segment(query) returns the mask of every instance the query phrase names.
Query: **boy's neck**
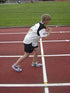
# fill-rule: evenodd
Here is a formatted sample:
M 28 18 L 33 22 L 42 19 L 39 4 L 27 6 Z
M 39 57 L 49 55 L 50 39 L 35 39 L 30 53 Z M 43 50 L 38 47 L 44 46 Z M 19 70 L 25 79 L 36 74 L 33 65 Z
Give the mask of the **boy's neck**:
M 40 21 L 40 23 L 44 24 L 45 27 L 46 25 L 44 22 Z
M 41 20 L 40 23 L 44 24 Z

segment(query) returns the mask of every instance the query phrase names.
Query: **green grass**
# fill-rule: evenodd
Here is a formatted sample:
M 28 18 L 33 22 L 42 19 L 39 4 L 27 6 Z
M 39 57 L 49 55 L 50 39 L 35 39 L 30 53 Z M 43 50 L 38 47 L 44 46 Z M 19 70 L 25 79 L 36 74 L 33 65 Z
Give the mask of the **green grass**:
M 10 4 L 0 5 L 0 27 L 4 27 L 19 26 L 31 26 L 37 22 L 41 21 L 40 20 L 41 15 L 45 13 L 49 13 L 51 15 L 52 19 L 50 23 L 50 25 L 70 25 L 70 2 L 39 2 L 37 3 L 32 3 L 34 4 L 30 3 L 16 4 Z

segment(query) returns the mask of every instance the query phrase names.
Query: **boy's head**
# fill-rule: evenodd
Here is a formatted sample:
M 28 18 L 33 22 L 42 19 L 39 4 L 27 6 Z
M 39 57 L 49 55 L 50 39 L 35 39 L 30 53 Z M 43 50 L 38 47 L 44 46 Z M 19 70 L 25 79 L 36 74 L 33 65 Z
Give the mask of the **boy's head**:
M 50 20 L 51 20 L 51 16 L 48 14 L 43 14 L 41 18 L 41 19 L 44 24 L 49 24 Z

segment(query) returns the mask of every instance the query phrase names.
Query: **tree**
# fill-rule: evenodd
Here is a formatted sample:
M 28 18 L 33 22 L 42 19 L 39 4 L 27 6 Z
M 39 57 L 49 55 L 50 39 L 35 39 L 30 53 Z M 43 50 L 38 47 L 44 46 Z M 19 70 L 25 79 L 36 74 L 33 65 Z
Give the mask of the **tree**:
M 8 0 L 0 0 L 0 3 L 4 3 Z

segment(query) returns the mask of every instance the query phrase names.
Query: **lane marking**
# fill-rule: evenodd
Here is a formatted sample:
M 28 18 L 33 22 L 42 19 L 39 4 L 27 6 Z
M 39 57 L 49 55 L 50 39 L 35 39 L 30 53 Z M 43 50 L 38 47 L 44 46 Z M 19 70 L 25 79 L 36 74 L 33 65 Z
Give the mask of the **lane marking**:
M 40 83 L 42 84 L 0 84 L 0 87 L 54 87 L 58 86 L 57 87 L 61 86 L 65 87 L 63 86 L 70 86 L 70 83 L 52 83 L 44 84 Z M 46 93 L 47 93 L 47 92 L 46 91 Z
M 43 55 L 38 55 L 38 57 L 66 57 L 70 56 L 70 54 L 53 54 L 51 55 L 45 55 L 41 56 Z M 23 57 L 23 55 L 0 55 L 0 57 Z M 33 55 L 28 56 L 31 57 L 33 57 Z
M 9 32 L 4 33 L 0 33 L 0 35 L 13 35 L 18 34 L 22 35 L 23 34 L 27 34 L 28 30 L 27 32 L 16 32 L 10 33 L 12 32 L 8 33 Z M 62 34 L 66 33 L 70 33 L 70 31 L 54 31 L 50 32 L 53 34 L 57 34 L 60 33 L 58 34 L 62 33 Z
M 53 43 L 64 42 L 70 42 L 70 39 L 66 39 L 64 40 L 43 40 L 43 42 Z
M 12 43 L 23 43 L 23 41 L 0 41 L 0 43 L 6 43 L 4 44 L 9 43 L 7 44 Z
M 44 84 L 47 84 L 47 82 L 44 82 Z
M 0 35 L 17 35 L 20 34 L 18 35 L 27 34 L 27 32 L 15 32 L 17 33 L 13 32 L 15 33 L 0 33 Z
M 48 82 L 48 80 L 46 68 L 45 62 L 44 53 L 43 46 L 42 39 L 40 39 L 40 43 L 41 53 L 42 57 L 41 55 L 42 61 L 42 63 L 43 67 L 42 65 L 43 71 L 43 82 L 46 83 Z M 44 89 L 45 93 L 49 93 L 49 91 L 48 87 L 45 87 Z
M 64 40 L 43 40 L 42 42 L 54 43 L 63 42 L 70 42 L 70 39 L 66 39 Z M 2 43 L 3 45 L 3 43 L 7 44 L 14 43 L 23 43 L 23 41 L 0 41 L 0 43 Z M 39 40 L 39 42 L 40 42 L 40 41 Z
M 51 33 L 55 34 L 59 34 L 57 33 L 62 34 L 60 33 L 65 34 L 66 33 L 70 33 L 70 31 L 52 31 Z

